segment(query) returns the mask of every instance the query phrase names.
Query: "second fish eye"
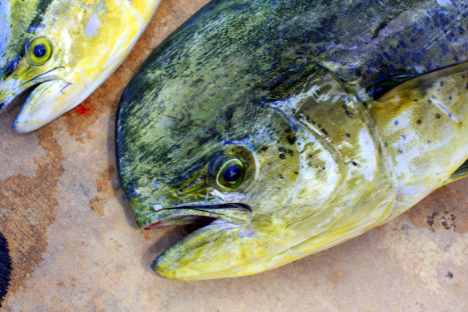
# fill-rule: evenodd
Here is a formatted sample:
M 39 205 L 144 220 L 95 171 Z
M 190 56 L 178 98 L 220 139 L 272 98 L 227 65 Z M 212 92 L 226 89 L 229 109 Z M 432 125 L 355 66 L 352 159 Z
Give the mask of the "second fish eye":
M 33 40 L 29 45 L 27 51 L 27 55 L 29 60 L 32 65 L 38 66 L 42 65 L 48 61 L 51 57 L 53 53 L 52 43 L 45 37 L 41 37 Z

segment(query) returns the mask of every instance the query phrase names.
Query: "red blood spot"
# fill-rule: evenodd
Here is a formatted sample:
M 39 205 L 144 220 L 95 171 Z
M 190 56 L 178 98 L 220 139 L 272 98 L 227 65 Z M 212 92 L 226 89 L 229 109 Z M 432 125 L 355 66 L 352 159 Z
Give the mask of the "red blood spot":
M 153 223 L 145 226 L 144 229 L 145 230 L 149 230 L 154 227 L 161 223 L 163 221 L 159 221 L 154 223 Z
M 93 115 L 91 113 L 91 108 L 83 107 L 85 106 L 81 105 L 77 107 L 74 111 L 79 114 L 81 115 L 85 115 L 89 116 Z

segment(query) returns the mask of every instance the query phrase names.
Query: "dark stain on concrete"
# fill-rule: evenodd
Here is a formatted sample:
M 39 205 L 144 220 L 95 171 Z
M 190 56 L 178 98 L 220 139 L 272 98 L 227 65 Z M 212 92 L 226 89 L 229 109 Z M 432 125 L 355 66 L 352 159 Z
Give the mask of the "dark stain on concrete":
M 0 207 L 4 207 L 7 212 L 0 220 L 0 229 L 8 241 L 13 264 L 13 272 L 9 292 L 6 301 L 10 295 L 25 285 L 27 280 L 36 268 L 43 260 L 43 255 L 47 246 L 47 229 L 55 220 L 54 208 L 58 205 L 56 198 L 58 182 L 64 171 L 62 164 L 63 159 L 61 147 L 53 137 L 53 133 L 49 125 L 36 132 L 41 146 L 47 153 L 46 157 L 35 160 L 38 167 L 33 177 L 27 177 L 21 174 L 0 181 Z M 18 157 L 28 157 L 21 155 L 21 151 L 18 151 Z
M 114 166 L 109 166 L 109 168 L 100 173 L 99 177 L 96 181 L 96 187 L 97 191 L 95 197 L 89 201 L 90 208 L 95 212 L 103 215 L 105 214 L 104 209 L 105 205 L 109 199 L 113 198 L 116 196 L 115 192 L 120 188 L 119 183 L 117 178 L 116 169 Z
M 428 228 L 434 231 L 441 229 L 452 230 L 456 233 L 464 233 L 468 232 L 468 204 L 465 200 L 462 195 L 457 192 L 452 191 L 448 186 L 443 186 L 432 194 L 424 199 L 414 207 L 409 210 L 405 213 L 416 227 Z

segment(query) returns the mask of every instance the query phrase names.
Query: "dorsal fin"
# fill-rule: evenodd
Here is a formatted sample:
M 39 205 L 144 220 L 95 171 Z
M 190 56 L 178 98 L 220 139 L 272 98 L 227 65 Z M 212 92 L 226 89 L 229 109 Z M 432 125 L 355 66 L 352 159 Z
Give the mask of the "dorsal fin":
M 467 160 L 444 182 L 444 185 L 454 182 L 463 178 L 468 177 L 468 160 Z
M 446 67 L 437 69 L 430 72 L 421 74 L 414 77 L 406 80 L 398 84 L 377 98 L 373 97 L 378 101 L 384 101 L 402 93 L 409 92 L 415 93 L 416 95 L 420 95 L 424 94 L 424 91 L 430 87 L 438 80 L 444 77 L 446 77 L 466 71 L 468 71 L 468 62 L 464 62 L 464 63 L 453 65 Z

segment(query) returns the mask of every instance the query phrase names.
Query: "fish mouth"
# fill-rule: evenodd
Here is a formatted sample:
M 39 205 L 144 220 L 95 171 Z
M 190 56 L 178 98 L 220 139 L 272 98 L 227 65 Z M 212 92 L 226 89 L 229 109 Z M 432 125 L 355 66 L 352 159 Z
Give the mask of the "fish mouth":
M 208 226 L 212 224 L 225 224 L 234 227 L 242 227 L 250 224 L 252 210 L 249 205 L 241 203 L 228 203 L 230 204 L 210 205 L 200 205 L 178 206 L 169 208 L 165 208 L 160 205 L 152 206 L 156 210 L 149 215 L 150 222 L 145 222 L 146 224 L 143 228 L 146 230 L 159 227 L 165 227 L 175 225 L 184 225 L 195 224 L 204 226 Z
M 38 110 L 43 110 L 43 107 L 37 106 L 38 100 L 42 99 L 42 105 L 49 106 L 53 106 L 51 102 L 51 97 L 47 97 L 48 90 L 58 89 L 61 88 L 64 83 L 59 77 L 57 70 L 65 68 L 62 66 L 58 66 L 37 75 L 31 78 L 27 78 L 19 74 L 19 76 L 11 76 L 0 82 L 0 115 L 16 105 L 20 105 L 24 108 L 20 112 L 13 128 L 18 131 L 19 130 L 15 128 L 17 121 L 26 115 L 28 110 L 25 106 L 35 107 L 36 111 L 32 114 L 38 115 Z M 32 118 L 28 114 L 25 119 Z M 20 132 L 28 132 L 26 131 L 19 131 Z M 54 90 L 56 94 L 58 92 Z
M 218 263 L 213 259 L 206 261 L 199 256 L 212 247 L 216 250 L 220 250 L 217 256 L 222 256 L 226 249 L 213 247 L 219 245 L 216 241 L 222 244 L 228 243 L 223 247 L 228 248 L 230 239 L 224 240 L 224 236 L 233 238 L 243 236 L 239 234 L 251 225 L 252 210 L 250 206 L 242 203 L 231 203 L 227 204 L 215 205 L 185 206 L 170 208 L 155 207 L 158 211 L 154 212 L 154 220 L 143 228 L 147 230 L 156 227 L 160 227 L 185 224 L 183 225 L 196 224 L 196 226 L 190 226 L 183 230 L 185 235 L 174 244 L 165 250 L 155 259 L 151 265 L 154 272 L 165 278 L 176 280 L 205 279 L 210 270 L 215 275 L 217 270 L 224 271 L 223 264 Z M 211 268 L 207 270 L 199 267 L 200 262 L 203 265 L 209 265 Z M 192 272 L 194 267 L 198 267 L 197 272 L 193 277 L 191 273 L 184 272 L 186 271 Z M 234 247 L 229 250 L 236 250 Z M 210 266 L 207 262 L 212 262 Z M 243 244 L 236 244 L 239 246 Z

